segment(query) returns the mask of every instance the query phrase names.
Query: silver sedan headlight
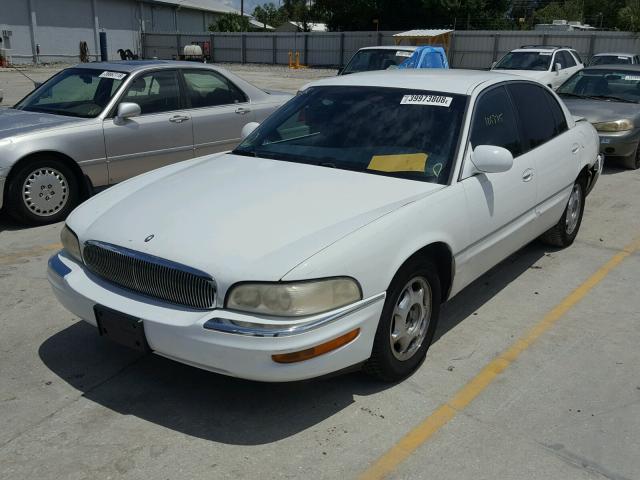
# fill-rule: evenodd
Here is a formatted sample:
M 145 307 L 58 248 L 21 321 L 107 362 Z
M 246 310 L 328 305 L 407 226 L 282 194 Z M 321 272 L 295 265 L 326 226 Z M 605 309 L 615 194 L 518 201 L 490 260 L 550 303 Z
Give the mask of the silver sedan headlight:
M 79 240 L 77 236 L 69 227 L 65 225 L 62 230 L 60 236 L 63 247 L 66 252 L 73 258 L 82 264 L 82 257 Z
M 294 317 L 308 316 L 325 312 L 353 303 L 362 299 L 362 293 L 359 285 L 354 279 L 346 277 L 333 278 L 307 281 L 280 283 L 244 283 L 233 287 L 227 296 L 226 308 L 246 312 L 262 314 L 271 316 Z
M 613 132 L 633 130 L 634 126 L 634 121 L 627 119 L 623 119 L 615 121 L 594 123 L 593 125 L 597 131 L 602 132 Z

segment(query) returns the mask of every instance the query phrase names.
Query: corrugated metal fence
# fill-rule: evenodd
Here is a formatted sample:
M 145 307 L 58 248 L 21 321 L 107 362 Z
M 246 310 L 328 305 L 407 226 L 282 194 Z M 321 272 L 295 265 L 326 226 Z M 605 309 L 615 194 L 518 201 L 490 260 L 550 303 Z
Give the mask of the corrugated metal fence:
M 289 63 L 289 52 L 299 52 L 301 64 L 311 66 L 339 67 L 344 65 L 357 50 L 365 46 L 394 45 L 393 32 L 383 32 L 273 33 L 196 33 L 192 34 L 158 33 L 143 34 L 143 58 L 175 59 L 187 44 L 208 42 L 211 46 L 211 61 L 218 62 L 280 64 L 285 65 Z M 599 52 L 640 52 L 640 36 L 627 32 L 549 32 L 527 31 L 458 31 L 454 33 L 449 55 L 450 64 L 457 68 L 488 68 L 493 62 L 512 49 L 525 45 L 560 45 L 573 47 L 585 58 Z

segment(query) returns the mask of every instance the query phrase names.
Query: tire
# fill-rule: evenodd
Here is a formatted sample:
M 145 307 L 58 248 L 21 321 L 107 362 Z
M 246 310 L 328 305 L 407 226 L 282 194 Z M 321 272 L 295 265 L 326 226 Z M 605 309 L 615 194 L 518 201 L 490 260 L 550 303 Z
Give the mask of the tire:
M 636 149 L 635 153 L 632 155 L 623 159 L 622 164 L 625 168 L 633 170 L 637 170 L 640 166 L 640 144 Z
M 540 239 L 543 243 L 561 248 L 565 248 L 571 245 L 574 241 L 578 233 L 581 223 L 584 211 L 585 201 L 585 187 L 584 182 L 579 180 L 574 185 L 569 200 L 561 218 L 558 223 L 542 235 Z
M 78 179 L 72 170 L 61 161 L 51 157 L 39 156 L 21 165 L 12 177 L 9 184 L 7 194 L 8 213 L 20 222 L 32 225 L 41 225 L 63 221 L 77 204 L 80 196 Z
M 363 371 L 385 382 L 394 382 L 405 378 L 414 372 L 423 362 L 434 335 L 440 313 L 441 287 L 436 267 L 431 261 L 417 260 L 406 263 L 397 273 L 390 285 L 376 333 L 371 357 L 364 363 Z M 409 322 L 399 323 L 403 311 Z M 421 288 L 423 292 L 423 301 L 419 302 Z M 409 288 L 413 294 L 409 295 Z

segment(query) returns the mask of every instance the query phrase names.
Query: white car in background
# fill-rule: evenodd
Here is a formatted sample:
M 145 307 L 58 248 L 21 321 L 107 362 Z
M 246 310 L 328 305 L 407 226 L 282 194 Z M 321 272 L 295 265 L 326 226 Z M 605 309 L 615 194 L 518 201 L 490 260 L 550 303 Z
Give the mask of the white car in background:
M 633 65 L 640 64 L 640 56 L 636 54 L 628 53 L 600 53 L 591 57 L 588 63 L 589 66 L 606 65 Z
M 601 171 L 597 133 L 588 121 L 576 122 L 555 94 L 543 86 L 511 75 L 459 70 L 410 70 L 343 76 L 313 82 L 263 123 L 245 125 L 246 138 L 233 152 L 195 159 L 159 169 L 116 185 L 79 206 L 69 217 L 61 235 L 64 249 L 50 258 L 48 276 L 56 296 L 67 309 L 98 328 L 101 335 L 130 346 L 222 374 L 264 381 L 289 381 L 319 376 L 360 364 L 368 372 L 388 382 L 406 377 L 422 363 L 433 337 L 442 304 L 489 269 L 537 237 L 562 248 L 571 244 L 578 233 L 587 195 Z
M 491 70 L 514 74 L 533 79 L 553 89 L 557 88 L 576 72 L 584 68 L 582 60 L 576 50 L 570 47 L 546 46 L 530 45 L 532 46 L 523 46 L 508 53 L 492 66 Z

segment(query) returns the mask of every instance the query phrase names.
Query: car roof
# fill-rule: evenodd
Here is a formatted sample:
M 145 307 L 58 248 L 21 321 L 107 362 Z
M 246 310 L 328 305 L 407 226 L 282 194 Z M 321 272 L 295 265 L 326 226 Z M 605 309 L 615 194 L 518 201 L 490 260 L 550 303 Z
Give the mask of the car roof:
M 393 50 L 410 51 L 414 51 L 419 47 L 415 46 L 405 46 L 399 45 L 401 46 L 372 46 L 360 48 L 359 51 L 364 50 Z
M 632 53 L 616 52 L 602 52 L 604 53 L 599 53 L 594 55 L 594 57 L 601 56 L 619 56 L 632 57 L 636 55 Z
M 523 80 L 523 77 L 515 75 L 490 71 L 455 69 L 399 69 L 397 70 L 371 71 L 327 78 L 310 83 L 308 86 L 367 86 L 437 91 L 465 95 L 470 94 L 478 85 L 497 83 L 510 80 Z
M 596 65 L 587 67 L 583 70 L 622 70 L 627 71 L 640 72 L 640 64 L 610 64 L 608 65 Z
M 73 68 L 80 68 L 115 71 L 126 73 L 130 73 L 155 68 L 175 68 L 179 67 L 186 68 L 203 68 L 211 67 L 211 65 L 197 62 L 162 60 L 127 60 L 125 61 L 96 62 L 76 64 Z

